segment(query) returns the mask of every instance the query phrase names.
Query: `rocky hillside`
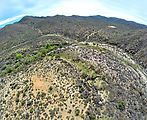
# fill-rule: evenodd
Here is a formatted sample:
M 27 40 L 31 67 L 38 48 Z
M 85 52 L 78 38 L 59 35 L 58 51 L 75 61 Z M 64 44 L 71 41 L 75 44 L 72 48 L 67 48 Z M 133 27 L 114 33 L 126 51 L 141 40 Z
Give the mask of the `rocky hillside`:
M 34 40 L 35 42 L 38 38 L 40 42 L 41 41 L 40 36 L 50 34 L 58 34 L 66 36 L 78 41 L 91 41 L 102 42 L 115 45 L 120 48 L 121 48 L 134 57 L 139 64 L 146 69 L 147 69 L 147 47 L 146 49 L 147 43 L 147 26 L 143 25 L 137 23 L 116 18 L 109 18 L 101 16 L 91 16 L 87 17 L 79 16 L 66 16 L 56 15 L 58 16 L 48 17 L 37 17 L 27 16 L 23 18 L 20 22 L 10 25 L 8 25 L 4 28 L 0 30 L 0 52 L 1 52 L 7 50 L 6 53 L 13 47 L 22 44 L 27 46 L 31 44 L 34 45 Z
M 109 119 L 120 120 L 147 120 L 146 110 L 147 112 L 147 86 L 146 63 L 143 59 L 146 59 L 146 30 L 145 32 L 146 26 L 113 18 L 106 19 L 101 16 L 89 17 L 70 16 L 70 17 L 60 16 L 42 18 L 38 17 L 25 17 L 18 23 L 6 26 L 6 27 L 0 30 L 0 46 L 1 44 L 0 59 L 0 119 L 5 120 L 83 120 L 105 120 Z

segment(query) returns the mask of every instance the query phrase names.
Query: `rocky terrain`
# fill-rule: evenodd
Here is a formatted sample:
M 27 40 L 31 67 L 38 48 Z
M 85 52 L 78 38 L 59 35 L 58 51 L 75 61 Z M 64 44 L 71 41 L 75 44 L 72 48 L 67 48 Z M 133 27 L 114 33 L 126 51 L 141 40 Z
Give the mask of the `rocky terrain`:
M 70 34 L 59 28 L 67 28 L 62 20 L 62 25 L 57 28 L 50 23 L 54 19 L 60 19 L 60 15 L 50 20 L 43 18 L 36 18 L 36 21 L 32 22 L 33 17 L 24 17 L 20 23 L 16 23 L 16 28 L 17 24 L 21 28 L 25 24 L 25 28 L 15 30 L 16 34 L 20 34 L 14 42 L 13 46 L 10 42 L 15 35 L 11 36 L 12 29 L 3 28 L 0 32 L 1 45 L 5 45 L 6 48 L 2 48 L 0 54 L 0 111 L 0 119 L 3 120 L 147 120 L 147 77 L 145 63 L 141 64 L 138 59 L 124 49 L 125 44 L 118 45 L 122 42 L 118 41 L 119 44 L 115 44 L 116 41 L 112 42 L 112 38 L 107 33 L 116 32 L 115 36 L 126 30 L 130 32 L 130 28 L 133 32 L 130 35 L 131 37 L 134 32 L 134 28 L 144 32 L 145 26 L 130 22 L 127 28 L 123 20 L 118 22 L 112 20 L 110 24 L 115 23 L 115 25 L 123 26 L 123 30 L 119 28 L 118 32 L 115 30 L 110 31 L 105 29 L 93 32 L 105 23 L 97 24 L 97 28 L 93 26 L 95 30 L 84 32 L 89 28 L 91 28 L 91 24 L 95 25 L 93 19 L 87 28 L 83 27 L 76 35 L 80 35 L 79 38 L 74 36 L 74 30 L 78 29 L 75 27 L 69 30 Z M 44 21 L 48 22 L 49 28 L 45 29 L 45 26 L 41 26 L 37 28 Z M 83 22 L 83 19 L 92 19 L 94 18 L 80 18 L 73 15 L 73 19 L 79 19 Z M 29 24 L 29 32 L 26 24 Z M 73 22 L 72 17 L 68 18 Z M 6 41 L 1 42 L 5 37 Z M 13 28 L 13 24 L 9 26 Z M 52 32 L 48 29 L 52 28 Z M 34 30 L 33 34 L 30 30 Z M 147 48 L 143 45 L 143 49 Z M 7 36 L 4 35 L 6 31 Z M 32 19 L 29 22 L 28 19 Z M 135 44 L 138 44 L 134 41 Z M 83 25 L 84 23 L 79 25 Z
M 43 57 L 41 61 L 36 62 L 32 65 L 28 65 L 25 69 L 12 75 L 1 77 L 1 119 L 63 119 L 73 119 L 77 120 L 84 119 L 86 120 L 91 119 L 118 119 L 122 120 L 127 119 L 146 119 L 146 81 L 147 81 L 145 73 L 139 69 L 139 68 L 131 58 L 125 53 L 121 52 L 115 47 L 104 44 L 88 43 L 81 42 L 78 45 L 74 44 L 67 46 L 63 47 L 48 53 Z
M 58 16 L 49 17 L 51 16 L 45 17 L 41 17 L 25 16 L 22 20 L 17 23 L 10 25 L 8 25 L 0 30 L 0 55 L 4 55 L 10 51 L 12 47 L 17 46 L 21 48 L 25 46 L 28 47 L 36 44 L 36 42 L 40 41 L 44 41 L 48 40 L 48 37 L 41 37 L 42 35 L 53 34 L 58 34 L 63 36 L 68 37 L 77 41 L 89 41 L 89 42 L 93 41 L 105 43 L 113 45 L 115 45 L 120 48 L 124 50 L 134 58 L 137 62 L 139 64 L 146 69 L 147 69 L 147 35 L 147 26 L 133 22 L 129 21 L 126 21 L 122 19 L 114 18 L 109 18 L 97 15 L 98 16 L 87 16 L 89 17 L 81 16 L 68 16 L 56 15 Z

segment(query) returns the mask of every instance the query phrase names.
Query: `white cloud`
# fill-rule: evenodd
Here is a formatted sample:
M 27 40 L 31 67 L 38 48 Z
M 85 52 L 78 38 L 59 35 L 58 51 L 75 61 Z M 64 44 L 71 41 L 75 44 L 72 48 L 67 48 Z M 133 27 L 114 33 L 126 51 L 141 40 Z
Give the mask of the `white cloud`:
M 131 15 L 125 12 L 121 11 L 112 10 L 108 8 L 102 8 L 104 9 L 100 12 L 100 16 L 101 15 L 108 17 L 115 17 L 120 18 L 131 21 L 135 21 L 141 23 L 147 24 L 143 19 L 140 19 L 142 18 L 136 15 Z
M 27 15 L 29 14 L 24 14 L 10 18 L 7 19 L 3 21 L 0 21 L 0 25 L 2 25 L 10 22 L 22 17 Z
M 83 16 L 96 15 L 100 12 L 98 11 L 103 8 L 98 1 L 98 0 L 69 0 L 71 1 L 67 0 L 63 0 L 56 2 L 55 2 L 51 4 L 48 2 L 44 0 L 43 1 L 45 2 L 39 3 L 41 2 L 36 3 L 34 7 L 30 8 L 28 8 L 24 9 L 24 13 L 28 13 L 32 15 L 39 16 L 51 16 L 59 14 L 66 15 L 79 15 Z M 50 0 L 48 1 L 53 1 L 51 0 Z
M 53 7 L 50 11 L 50 14 L 53 15 L 59 14 L 64 15 L 79 15 L 84 16 L 95 15 L 99 14 L 99 10 L 103 8 L 98 1 L 99 0 L 69 0 L 71 1 L 67 0 L 64 0 L 60 2 L 54 6 Z
M 33 14 L 31 15 L 40 16 L 51 16 L 59 14 L 60 15 L 78 15 L 85 16 L 96 15 L 100 15 L 108 17 L 115 17 L 122 18 L 124 19 L 138 22 L 146 24 L 144 23 L 146 22 L 137 16 L 131 14 L 131 16 L 128 12 L 120 10 L 116 10 L 116 7 L 112 8 L 108 6 L 106 6 L 99 0 L 63 0 L 59 2 L 58 2 L 55 4 L 50 6 L 46 5 L 44 6 L 46 7 L 41 7 L 45 5 L 42 4 L 38 6 L 34 8 L 36 9 L 31 9 L 33 10 L 32 12 Z

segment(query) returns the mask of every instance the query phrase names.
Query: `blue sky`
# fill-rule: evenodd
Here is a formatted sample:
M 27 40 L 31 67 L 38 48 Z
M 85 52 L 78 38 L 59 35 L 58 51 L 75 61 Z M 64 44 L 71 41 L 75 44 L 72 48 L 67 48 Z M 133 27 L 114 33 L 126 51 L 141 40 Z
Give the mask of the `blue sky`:
M 24 16 L 26 15 L 41 16 L 51 16 L 59 14 L 62 15 L 79 15 L 83 16 L 96 15 L 101 15 L 109 17 L 115 17 L 122 18 L 124 19 L 133 21 L 147 25 L 147 0 L 0 0 L 0 26 L 2 27 L 7 24 L 9 24 L 15 22 L 19 20 Z

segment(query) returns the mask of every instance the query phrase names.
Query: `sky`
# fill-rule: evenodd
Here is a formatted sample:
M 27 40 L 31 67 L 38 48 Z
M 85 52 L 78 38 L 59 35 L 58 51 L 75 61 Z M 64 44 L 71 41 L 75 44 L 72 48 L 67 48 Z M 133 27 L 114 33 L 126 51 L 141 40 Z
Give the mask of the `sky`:
M 134 21 L 143 24 L 147 25 L 147 0 L 0 0 L 0 27 L 3 27 L 8 24 L 11 24 L 18 21 L 24 16 L 28 15 L 33 16 L 53 16 L 58 14 L 59 15 L 65 15 L 69 16 L 72 15 L 89 16 L 96 15 L 100 15 L 108 17 L 116 17 L 125 19 L 130 21 Z

